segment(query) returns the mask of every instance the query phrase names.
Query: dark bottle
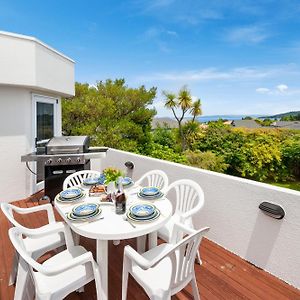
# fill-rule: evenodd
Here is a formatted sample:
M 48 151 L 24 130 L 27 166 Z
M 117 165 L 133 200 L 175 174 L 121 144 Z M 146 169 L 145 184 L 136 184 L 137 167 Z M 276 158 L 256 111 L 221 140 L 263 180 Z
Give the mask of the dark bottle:
M 115 208 L 116 214 L 124 214 L 126 211 L 126 195 L 125 195 L 123 187 L 122 178 L 118 178 L 117 183 L 117 190 L 115 196 Z

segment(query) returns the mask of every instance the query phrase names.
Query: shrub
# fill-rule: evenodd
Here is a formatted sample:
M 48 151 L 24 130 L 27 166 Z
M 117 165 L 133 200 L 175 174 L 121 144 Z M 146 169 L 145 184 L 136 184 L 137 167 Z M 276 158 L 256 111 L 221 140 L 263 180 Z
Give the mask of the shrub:
M 173 149 L 176 147 L 177 139 L 177 137 L 174 129 L 172 129 L 166 124 L 163 126 L 158 126 L 154 131 L 153 129 L 152 135 L 153 141 L 158 144 L 165 146 L 167 146 Z
M 160 159 L 171 161 L 184 164 L 184 163 L 188 162 L 187 161 L 185 156 L 181 154 L 176 152 L 172 149 L 167 146 L 165 146 L 155 143 L 153 143 L 151 153 L 150 151 L 149 156 Z
M 218 172 L 223 172 L 227 169 L 228 165 L 224 162 L 224 158 L 220 155 L 218 156 L 214 153 L 211 151 L 202 152 L 198 150 L 194 151 L 186 151 L 185 154 L 189 165 L 204 169 L 205 169 Z

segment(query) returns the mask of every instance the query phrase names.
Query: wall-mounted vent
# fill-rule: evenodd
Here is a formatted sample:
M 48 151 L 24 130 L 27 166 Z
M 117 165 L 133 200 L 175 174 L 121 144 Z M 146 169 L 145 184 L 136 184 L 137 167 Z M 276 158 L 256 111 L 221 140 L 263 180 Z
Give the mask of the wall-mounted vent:
M 279 205 L 268 202 L 263 202 L 259 205 L 259 209 L 260 209 L 267 215 L 276 219 L 281 219 L 285 216 L 285 212 L 283 208 L 280 206 Z

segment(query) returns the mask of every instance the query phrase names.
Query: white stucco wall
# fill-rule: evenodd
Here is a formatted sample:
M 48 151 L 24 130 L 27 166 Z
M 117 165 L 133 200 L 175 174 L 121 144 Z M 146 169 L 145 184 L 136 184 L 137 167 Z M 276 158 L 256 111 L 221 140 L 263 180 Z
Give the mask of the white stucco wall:
M 68 59 L 63 56 L 59 55 L 48 48 L 39 43 L 35 43 L 36 47 L 36 57 L 35 55 L 36 63 L 36 86 L 40 88 L 47 89 L 50 91 L 55 91 L 56 94 L 62 93 L 67 95 L 67 96 L 75 94 L 74 75 L 74 62 Z
M 11 201 L 14 199 L 22 199 L 30 194 L 31 182 L 31 175 L 26 169 L 24 163 L 21 163 L 21 155 L 31 152 L 32 142 L 31 99 L 31 95 L 28 90 L 20 88 L 0 87 L 0 171 L 0 201 Z
M 11 85 L 27 87 L 32 89 L 54 93 L 61 96 L 71 96 L 75 94 L 74 79 L 74 61 L 38 40 L 32 37 L 9 33 L 0 31 L 0 85 Z
M 0 175 L 0 202 L 4 201 L 9 202 L 29 197 L 34 191 L 35 176 L 30 173 L 26 167 L 24 162 L 21 162 L 21 156 L 34 151 L 34 146 L 33 126 L 34 118 L 32 109 L 33 107 L 32 100 L 33 96 L 37 91 L 25 88 L 21 88 L 9 86 L 0 86 Z M 61 101 L 58 96 L 57 113 L 58 117 L 57 124 L 57 135 L 61 135 Z M 44 96 L 54 97 L 54 95 L 43 93 Z M 34 170 L 34 163 L 30 163 L 30 167 Z
M 32 37 L 0 31 L 0 171 L 0 201 L 13 201 L 27 197 L 35 191 L 35 177 L 26 168 L 25 163 L 21 163 L 21 156 L 34 151 L 34 126 L 36 115 L 34 117 L 32 95 L 37 94 L 43 96 L 53 97 L 58 100 L 58 104 L 56 104 L 57 118 L 55 135 L 61 135 L 61 95 L 66 97 L 74 95 L 75 91 L 74 78 L 74 61 L 66 56 L 40 41 Z M 32 169 L 34 163 L 30 163 Z
M 161 169 L 167 173 L 171 182 L 184 178 L 192 179 L 200 184 L 205 194 L 205 204 L 202 210 L 194 219 L 195 227 L 200 228 L 206 226 L 211 226 L 208 238 L 250 262 L 300 289 L 300 192 L 290 190 L 235 177 L 190 167 L 117 150 L 111 149 L 107 152 L 107 156 L 102 162 L 102 167 L 114 166 L 123 169 L 125 161 L 129 160 L 134 162 L 135 166 L 132 176 L 136 179 L 146 172 L 153 169 Z M 264 214 L 257 208 L 262 201 L 269 201 L 280 205 L 285 209 L 286 215 L 283 220 L 275 220 Z

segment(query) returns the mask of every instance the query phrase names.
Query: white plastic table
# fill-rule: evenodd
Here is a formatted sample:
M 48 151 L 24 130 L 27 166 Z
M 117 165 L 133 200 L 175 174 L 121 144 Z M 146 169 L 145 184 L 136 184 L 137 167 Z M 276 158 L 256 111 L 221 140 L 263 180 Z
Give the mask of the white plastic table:
M 105 218 L 88 222 L 71 221 L 66 217 L 66 213 L 70 212 L 75 205 L 86 202 L 90 202 L 99 203 L 99 197 L 86 197 L 83 201 L 72 204 L 67 204 L 61 203 L 55 200 L 55 206 L 60 215 L 71 228 L 75 232 L 80 235 L 89 238 L 96 239 L 96 259 L 100 269 L 103 299 L 108 300 L 108 240 L 122 240 L 138 237 L 138 248 L 142 246 L 143 236 L 150 233 L 150 248 L 154 247 L 157 242 L 157 230 L 163 226 L 170 218 L 172 214 L 172 203 L 166 198 L 150 201 L 160 210 L 161 214 L 160 217 L 154 221 L 141 223 L 134 222 L 135 228 L 133 228 L 129 222 L 124 219 L 124 215 L 116 215 L 114 205 L 111 205 L 103 203 L 100 204 L 102 209 L 101 217 Z M 127 207 L 137 202 L 146 202 L 143 200 L 138 198 L 136 194 L 136 190 L 131 189 L 126 192 L 127 196 Z

